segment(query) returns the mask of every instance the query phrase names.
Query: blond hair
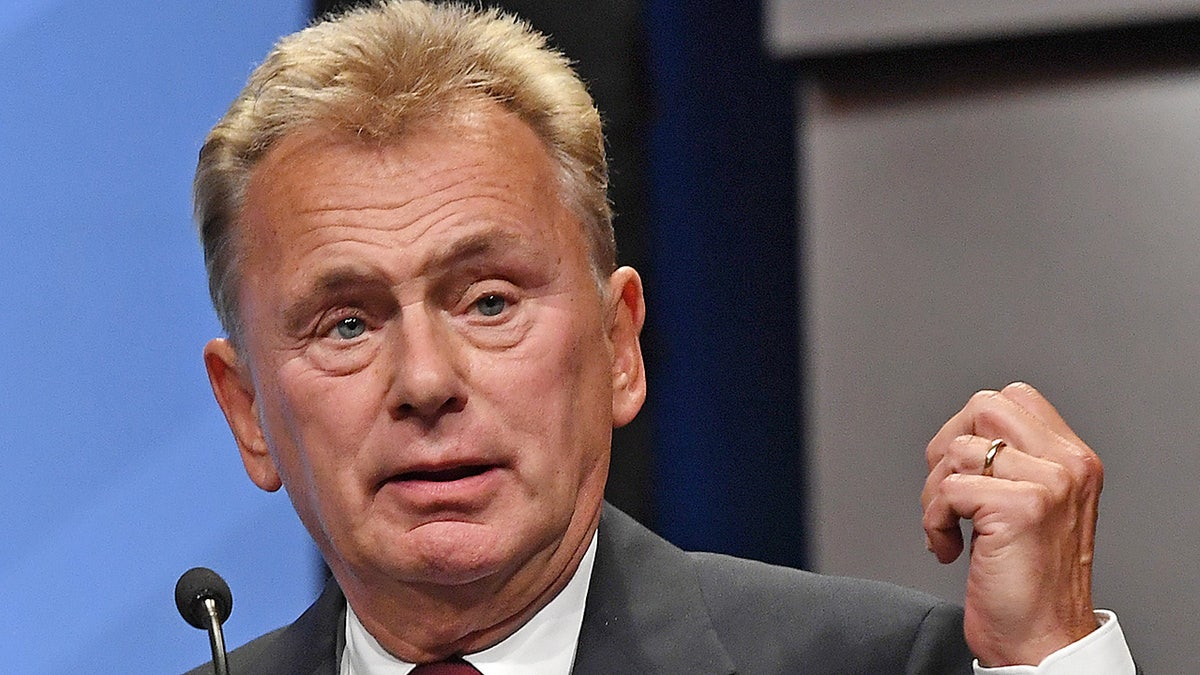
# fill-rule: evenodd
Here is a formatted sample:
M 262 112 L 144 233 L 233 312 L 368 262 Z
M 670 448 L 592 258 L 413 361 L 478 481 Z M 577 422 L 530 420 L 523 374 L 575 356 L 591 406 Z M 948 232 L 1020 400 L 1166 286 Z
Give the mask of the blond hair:
M 545 37 L 520 20 L 495 10 L 479 10 L 458 4 L 436 5 L 416 0 L 390 0 L 350 11 L 280 39 L 208 136 L 201 150 L 194 182 L 195 214 L 204 251 L 211 297 L 219 319 L 236 345 L 242 336 L 237 295 L 239 257 L 236 228 L 252 171 L 258 162 L 284 135 L 316 126 L 379 142 L 398 138 L 419 122 L 449 118 L 464 107 L 480 101 L 495 101 L 533 128 L 559 167 L 562 197 L 583 223 L 593 270 L 604 278 L 615 268 L 615 248 L 607 190 L 607 172 L 600 118 L 585 87 L 563 55 L 547 46 Z

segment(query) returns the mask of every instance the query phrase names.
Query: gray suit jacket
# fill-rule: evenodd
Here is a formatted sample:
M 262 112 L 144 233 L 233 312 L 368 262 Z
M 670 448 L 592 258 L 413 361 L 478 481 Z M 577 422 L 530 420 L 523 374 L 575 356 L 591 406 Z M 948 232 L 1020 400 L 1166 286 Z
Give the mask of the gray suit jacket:
M 601 519 L 597 553 L 573 675 L 627 673 L 708 675 L 825 673 L 830 674 L 971 673 L 971 656 L 963 638 L 961 609 L 919 592 L 877 582 L 830 577 L 715 554 L 685 553 L 607 504 Z M 336 675 L 342 646 L 345 599 L 332 580 L 320 597 L 295 623 L 253 641 L 229 654 L 232 675 Z M 187 675 L 211 674 L 211 666 L 202 666 Z

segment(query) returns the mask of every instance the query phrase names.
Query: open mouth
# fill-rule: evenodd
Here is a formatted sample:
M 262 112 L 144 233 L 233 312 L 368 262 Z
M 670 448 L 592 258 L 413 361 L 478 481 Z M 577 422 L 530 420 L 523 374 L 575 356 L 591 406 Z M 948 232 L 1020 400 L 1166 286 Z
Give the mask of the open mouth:
M 392 478 L 393 481 L 416 481 L 439 482 L 451 482 L 481 475 L 492 469 L 494 465 L 465 465 L 440 470 L 424 471 L 413 471 L 400 474 Z

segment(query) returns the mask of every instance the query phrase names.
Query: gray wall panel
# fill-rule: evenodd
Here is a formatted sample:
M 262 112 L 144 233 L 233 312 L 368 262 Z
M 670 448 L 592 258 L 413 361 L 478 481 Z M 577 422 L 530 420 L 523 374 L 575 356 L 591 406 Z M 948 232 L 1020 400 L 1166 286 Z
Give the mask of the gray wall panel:
M 1193 643 L 1200 630 L 1200 486 L 1200 113 L 1200 74 L 1082 80 L 1072 84 L 900 101 L 831 104 L 816 89 L 800 96 L 806 119 L 800 130 L 807 252 L 800 264 L 812 311 L 807 319 L 815 557 L 820 571 L 886 579 L 960 600 L 966 567 L 961 562 L 944 569 L 924 550 L 918 499 L 925 473 L 923 450 L 931 434 L 975 391 L 1023 378 L 1043 390 L 1105 461 L 1107 471 L 1096 564 L 1096 601 L 1116 610 L 1146 672 L 1193 672 L 1198 658 Z
M 768 0 L 764 5 L 768 45 L 780 56 L 807 56 L 829 52 L 868 50 L 904 45 L 1004 36 L 1010 37 L 1055 31 L 1100 28 L 1130 23 L 1175 20 L 1200 16 L 1200 0 L 1184 0 L 1007 0 L 1003 2 L 983 2 L 968 0 Z

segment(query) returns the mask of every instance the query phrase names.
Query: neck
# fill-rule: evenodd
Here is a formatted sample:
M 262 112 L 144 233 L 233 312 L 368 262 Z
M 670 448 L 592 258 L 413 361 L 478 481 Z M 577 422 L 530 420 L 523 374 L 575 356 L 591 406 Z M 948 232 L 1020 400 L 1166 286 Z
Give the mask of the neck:
M 450 586 L 431 584 L 390 583 L 386 584 L 365 583 L 350 575 L 337 575 L 347 598 L 366 630 L 394 657 L 413 663 L 423 663 L 480 651 L 496 644 L 513 634 L 551 601 L 571 580 L 590 544 L 599 520 L 598 511 L 584 537 L 571 549 L 560 547 L 550 553 L 541 564 L 524 563 L 511 573 L 494 575 L 469 584 Z

